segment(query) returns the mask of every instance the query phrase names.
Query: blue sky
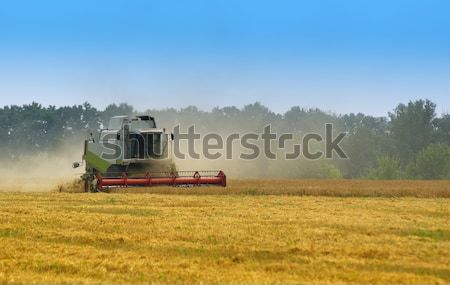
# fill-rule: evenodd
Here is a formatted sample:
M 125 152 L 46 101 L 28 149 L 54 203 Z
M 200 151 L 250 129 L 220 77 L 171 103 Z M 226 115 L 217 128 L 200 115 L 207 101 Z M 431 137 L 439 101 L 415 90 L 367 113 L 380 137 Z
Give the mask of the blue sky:
M 29 103 L 34 100 L 45 105 L 71 105 L 88 101 L 101 108 L 110 103 L 128 102 L 140 110 L 150 108 L 179 107 L 194 105 L 206 110 L 218 106 L 233 105 L 240 106 L 259 101 L 277 112 L 284 112 L 292 106 L 316 107 L 338 113 L 359 112 L 375 115 L 386 115 L 397 103 L 422 98 L 432 99 L 438 106 L 437 113 L 450 112 L 450 1 L 444 0 L 376 0 L 246 1 L 224 0 L 194 1 L 89 1 L 85 0 L 41 1 L 1 0 L 0 5 L 0 105 Z

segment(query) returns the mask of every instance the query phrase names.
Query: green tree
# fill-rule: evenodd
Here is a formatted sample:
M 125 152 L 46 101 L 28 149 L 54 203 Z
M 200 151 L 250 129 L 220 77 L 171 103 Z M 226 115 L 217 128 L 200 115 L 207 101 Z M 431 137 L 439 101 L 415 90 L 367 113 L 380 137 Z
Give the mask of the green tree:
M 132 106 L 125 103 L 118 104 L 120 105 L 112 104 L 108 105 L 103 112 L 100 112 L 100 116 L 101 122 L 105 128 L 108 126 L 109 120 L 111 117 L 121 115 L 130 115 L 134 113 L 134 109 Z
M 437 118 L 433 121 L 436 131 L 434 141 L 437 143 L 441 143 L 446 144 L 450 147 L 450 114 L 445 114 L 447 115 L 443 115 L 441 118 Z
M 443 144 L 432 144 L 420 152 L 417 158 L 415 166 L 415 173 L 417 176 L 417 178 L 424 179 L 444 179 L 450 177 L 450 148 Z
M 375 167 L 378 153 L 378 138 L 370 129 L 364 127 L 356 129 L 354 133 L 349 135 L 348 139 L 344 142 L 343 147 L 344 151 L 348 154 L 349 158 L 348 160 L 342 160 L 338 162 L 343 170 L 344 177 L 349 178 L 357 178 L 368 174 L 369 170 Z
M 378 157 L 377 162 L 378 160 L 378 165 L 376 169 L 374 170 L 370 176 L 372 178 L 386 180 L 398 179 L 401 177 L 400 164 L 398 159 L 391 157 L 387 155 L 383 155 L 383 156 Z
M 388 123 L 386 117 L 379 117 L 367 116 L 361 113 L 356 114 L 352 113 L 341 116 L 345 130 L 350 134 L 354 134 L 358 129 L 365 128 L 371 130 L 375 134 L 386 134 L 388 131 Z
M 396 150 L 403 166 L 415 160 L 415 155 L 431 143 L 434 131 L 433 120 L 435 117 L 435 104 L 428 100 L 419 100 L 414 102 L 410 101 L 407 105 L 399 104 L 396 108 L 393 113 L 389 113 L 390 121 L 390 131 L 396 145 Z

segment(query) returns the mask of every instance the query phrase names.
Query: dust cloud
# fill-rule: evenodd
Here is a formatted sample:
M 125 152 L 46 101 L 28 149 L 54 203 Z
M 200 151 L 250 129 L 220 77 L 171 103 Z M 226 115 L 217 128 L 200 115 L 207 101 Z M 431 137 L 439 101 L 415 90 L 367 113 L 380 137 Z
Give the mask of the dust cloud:
M 82 149 L 82 144 L 74 146 L 67 144 L 62 144 L 64 145 L 54 150 L 47 152 L 42 151 L 35 154 L 25 154 L 6 161 L 0 161 L 0 191 L 29 192 L 37 192 L 60 191 L 62 186 L 63 188 L 71 187 L 78 183 L 79 178 L 83 171 L 83 167 L 73 169 L 71 164 L 75 161 L 81 161 Z

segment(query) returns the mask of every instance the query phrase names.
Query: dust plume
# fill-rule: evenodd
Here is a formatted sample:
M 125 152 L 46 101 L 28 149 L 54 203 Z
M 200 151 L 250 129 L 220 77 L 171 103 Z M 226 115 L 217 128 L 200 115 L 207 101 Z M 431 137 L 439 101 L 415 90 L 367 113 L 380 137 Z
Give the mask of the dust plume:
M 53 151 L 43 151 L 33 154 L 24 154 L 12 159 L 1 161 L 0 172 L 0 191 L 35 192 L 58 191 L 63 186 L 75 184 L 82 172 L 82 168 L 72 169 L 72 162 L 81 160 L 82 150 L 82 144 L 73 144 L 65 143 Z

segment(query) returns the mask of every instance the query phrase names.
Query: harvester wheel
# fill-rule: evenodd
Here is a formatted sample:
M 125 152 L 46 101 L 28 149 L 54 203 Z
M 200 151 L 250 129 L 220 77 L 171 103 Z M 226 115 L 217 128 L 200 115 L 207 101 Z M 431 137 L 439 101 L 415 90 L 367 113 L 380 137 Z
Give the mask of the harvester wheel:
M 97 187 L 96 189 L 97 184 L 97 180 L 95 178 L 93 179 L 89 179 L 84 181 L 84 191 L 87 192 L 98 192 Z
M 89 182 L 86 180 L 84 180 L 84 192 L 89 192 Z
M 84 182 L 84 192 L 97 192 L 96 185 L 97 187 L 97 180 L 94 174 L 93 174 L 89 172 L 83 175 L 82 178 Z

